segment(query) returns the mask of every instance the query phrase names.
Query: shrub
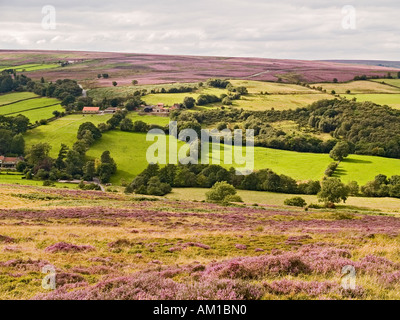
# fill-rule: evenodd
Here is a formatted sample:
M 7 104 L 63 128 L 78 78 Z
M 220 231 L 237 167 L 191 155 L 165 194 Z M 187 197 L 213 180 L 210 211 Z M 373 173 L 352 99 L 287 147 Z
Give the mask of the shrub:
M 307 205 L 306 201 L 303 198 L 299 197 L 295 197 L 287 199 L 284 202 L 285 205 L 299 207 L 303 207 Z
M 211 189 L 211 190 L 206 193 L 206 197 L 208 201 L 215 201 L 220 202 L 225 201 L 225 200 L 228 196 L 232 196 L 236 195 L 237 192 L 235 188 L 231 185 L 225 181 L 220 181 L 222 182 L 216 182 Z
M 238 195 L 229 195 L 224 198 L 224 202 L 243 202 L 242 198 Z

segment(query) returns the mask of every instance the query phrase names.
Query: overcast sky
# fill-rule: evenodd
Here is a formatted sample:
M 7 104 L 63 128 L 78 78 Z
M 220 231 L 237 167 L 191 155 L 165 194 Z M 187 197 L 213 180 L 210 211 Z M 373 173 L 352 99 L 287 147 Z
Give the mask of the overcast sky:
M 272 2 L 264 0 L 184 0 L 133 0 L 129 1 L 109 0 L 84 1 L 80 0 L 59 1 L 17 0 L 0 0 L 0 49 L 56 49 L 170 54 L 261 57 L 273 58 L 314 59 L 357 59 L 400 60 L 400 0 L 351 0 L 347 1 L 301 0 L 281 0 Z M 55 10 L 55 29 L 48 29 L 52 20 L 47 19 L 48 15 L 42 13 L 42 8 L 47 5 L 53 6 Z M 355 10 L 355 21 L 353 11 L 342 11 L 345 5 L 353 6 Z

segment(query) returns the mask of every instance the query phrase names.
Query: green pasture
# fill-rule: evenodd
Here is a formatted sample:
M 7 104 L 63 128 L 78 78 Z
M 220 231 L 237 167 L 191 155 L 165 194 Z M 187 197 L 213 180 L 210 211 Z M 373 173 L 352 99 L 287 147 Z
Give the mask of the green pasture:
M 31 92 L 13 92 L 15 93 L 11 93 L 0 95 L 0 106 L 1 106 L 23 100 L 39 97 L 35 94 Z
M 46 107 L 59 104 L 60 100 L 52 98 L 47 98 L 43 98 L 31 99 L 23 101 L 18 102 L 0 107 L 0 115 L 11 115 L 24 114 L 24 112 L 29 110 L 43 108 L 41 107 Z
M 373 102 L 380 105 L 387 105 L 395 109 L 400 109 L 400 92 L 397 94 L 352 94 L 340 95 L 350 100 L 354 98 L 359 102 Z
M 400 89 L 376 82 L 372 81 L 353 81 L 346 83 L 317 83 L 312 85 L 316 87 L 321 87 L 329 93 L 333 90 L 338 94 L 345 94 L 348 89 L 352 93 L 359 94 L 390 93 L 400 93 Z
M 6 69 L 14 69 L 18 72 L 25 72 L 42 70 L 51 69 L 60 67 L 60 65 L 55 63 L 49 63 L 47 64 L 26 64 L 14 66 L 1 66 L 0 68 L 0 72 Z

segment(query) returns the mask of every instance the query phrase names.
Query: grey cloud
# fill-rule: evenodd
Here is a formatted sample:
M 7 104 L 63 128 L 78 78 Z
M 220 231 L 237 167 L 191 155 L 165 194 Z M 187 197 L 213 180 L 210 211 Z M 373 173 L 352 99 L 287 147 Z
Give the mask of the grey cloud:
M 368 0 L 336 1 L 305 0 L 295 1 L 284 0 L 274 3 L 268 1 L 254 0 L 245 1 L 229 0 L 182 1 L 176 0 L 163 1 L 159 0 L 111 1 L 100 0 L 94 1 L 39 1 L 17 0 L 12 2 L 8 1 L 0 1 L 0 49 L 59 49 L 140 52 L 145 53 L 238 56 L 254 56 L 276 58 L 319 59 L 379 59 L 398 60 L 400 41 L 400 26 L 396 23 L 400 9 L 400 3 L 396 0 L 372 1 Z M 57 30 L 43 30 L 41 26 L 42 15 L 41 10 L 43 5 L 52 5 L 56 8 L 57 20 Z M 342 18 L 341 7 L 350 4 L 356 8 L 357 18 L 357 30 L 344 30 L 341 25 Z

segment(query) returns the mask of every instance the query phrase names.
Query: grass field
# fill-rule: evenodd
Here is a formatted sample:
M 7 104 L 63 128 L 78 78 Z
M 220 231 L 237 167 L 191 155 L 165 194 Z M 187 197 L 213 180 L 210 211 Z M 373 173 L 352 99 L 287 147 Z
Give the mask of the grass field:
M 113 178 L 111 182 L 119 184 L 122 177 L 128 181 L 132 179 L 147 167 L 146 152 L 149 146 L 154 143 L 150 141 L 146 141 L 146 134 L 129 133 L 118 131 L 111 131 L 104 134 L 101 140 L 95 143 L 88 152 L 88 156 L 99 158 L 103 150 L 109 150 L 116 161 L 118 166 L 118 172 Z M 255 164 L 254 169 L 257 170 L 269 168 L 279 174 L 285 174 L 299 181 L 311 180 L 321 180 L 326 169 L 332 160 L 328 154 L 322 154 L 304 153 L 266 148 L 259 147 L 255 147 L 254 151 L 255 155 Z M 336 173 L 337 177 L 341 178 L 344 182 L 355 181 L 362 185 L 369 181 L 373 180 L 376 175 L 381 174 L 385 174 L 389 176 L 397 174 L 400 170 L 400 160 L 369 156 L 350 155 L 349 158 L 342 162 Z M 243 167 L 234 164 L 224 164 L 224 152 L 221 147 L 221 165 L 227 168 L 234 167 Z M 216 158 L 214 153 L 214 157 L 210 155 L 210 164 Z M 179 141 L 178 150 L 184 144 Z
M 232 80 L 231 82 L 236 86 L 246 86 L 249 90 L 249 94 L 240 98 L 242 99 L 233 101 L 233 106 L 240 108 L 252 110 L 268 110 L 272 108 L 280 110 L 294 109 L 300 107 L 304 107 L 318 100 L 333 98 L 331 95 L 322 93 L 312 89 L 297 85 L 267 82 L 263 82 L 246 80 Z M 192 97 L 196 100 L 200 94 L 212 94 L 219 97 L 222 94 L 228 94 L 227 90 L 215 88 L 201 87 L 195 92 L 183 93 L 161 93 L 144 95 L 143 99 L 147 104 L 152 105 L 159 103 L 163 103 L 170 106 L 176 103 L 182 103 L 185 97 Z M 128 86 L 130 87 L 102 88 L 89 90 L 88 95 L 97 99 L 101 99 L 106 96 L 125 96 L 130 93 L 131 95 L 135 90 L 144 89 L 149 89 L 155 86 Z M 221 103 L 208 104 L 205 108 L 221 106 Z M 268 95 L 264 94 L 260 94 L 261 91 L 271 93 Z M 170 86 L 178 86 L 187 84 L 173 84 Z M 203 109 L 203 107 L 198 107 L 197 110 Z M 158 88 L 163 87 L 159 84 Z
M 111 118 L 111 115 L 68 115 L 68 116 L 58 119 L 46 125 L 38 127 L 25 133 L 25 139 L 27 147 L 31 146 L 37 143 L 46 141 L 53 147 L 49 155 L 56 158 L 62 142 L 71 148 L 76 140 L 76 136 L 80 125 L 85 122 L 91 122 L 96 125 L 106 121 Z M 141 116 L 133 112 L 127 116 L 134 121 L 141 120 L 150 124 L 158 124 L 163 125 L 169 123 L 169 118 L 146 115 L 147 116 Z M 117 145 L 114 140 L 111 145 Z
M 146 134 L 142 133 L 131 133 L 119 131 L 111 131 L 104 134 L 100 141 L 96 142 L 87 153 L 87 157 L 100 158 L 103 151 L 108 150 L 110 151 L 111 155 L 116 161 L 118 169 L 117 173 L 112 178 L 112 182 L 119 185 L 122 178 L 129 182 L 137 175 L 143 171 L 148 166 L 148 162 L 146 159 L 146 152 L 149 146 L 155 142 L 150 141 L 146 141 Z M 169 155 L 168 148 L 169 144 L 167 138 L 167 160 Z M 181 147 L 184 143 L 182 142 L 178 142 Z
M 0 174 L 0 184 L 17 184 L 22 185 L 37 186 L 41 186 L 43 185 L 43 181 L 39 181 L 22 179 L 23 175 L 19 174 L 13 173 L 6 174 L 5 172 L 1 173 Z M 77 189 L 78 187 L 77 185 L 60 183 L 56 182 L 55 185 L 56 187 L 61 188 Z
M 51 157 L 57 157 L 61 144 L 63 143 L 70 147 L 71 147 L 77 139 L 77 133 L 80 125 L 85 122 L 91 122 L 96 125 L 102 122 L 106 122 L 112 115 L 69 115 L 52 122 L 46 125 L 40 126 L 32 130 L 30 130 L 24 135 L 27 148 L 33 145 L 42 142 L 48 142 L 52 147 L 50 154 Z
M 35 98 L 39 97 L 39 96 L 31 92 L 14 92 L 16 93 L 11 93 L 0 95 L 0 106 L 1 106 L 19 101 L 28 99 Z
M 386 84 L 394 86 L 400 88 L 400 79 L 373 79 L 375 80 L 370 80 L 372 81 L 383 84 Z
M 33 123 L 42 119 L 48 119 L 53 117 L 52 112 L 56 110 L 60 112 L 64 110 L 59 103 L 59 99 L 41 97 L 43 98 L 38 98 L 30 99 L 9 104 L 0 106 L 0 115 L 11 116 L 15 116 L 19 114 L 24 115 L 29 118 L 31 123 Z M 31 97 L 30 93 L 20 93 L 16 94 L 12 93 L 12 96 L 8 98 L 7 95 L 3 96 L 2 95 L 3 101 L 8 101 L 12 100 L 17 101 L 22 99 L 25 97 Z
M 246 109 L 251 110 L 270 110 L 272 107 L 276 110 L 283 110 L 294 109 L 298 108 L 305 107 L 314 102 L 324 99 L 332 99 L 332 96 L 327 94 L 321 93 L 313 93 L 309 94 L 275 94 L 267 95 L 253 94 L 249 94 L 245 96 L 242 96 L 240 100 L 234 100 L 233 105 L 234 107 Z
M 400 213 L 400 199 L 392 198 L 375 198 L 353 197 L 349 197 L 345 204 L 340 204 L 339 207 L 346 208 L 356 207 L 365 208 L 372 210 L 381 210 L 390 213 Z M 278 193 L 259 191 L 237 190 L 237 192 L 245 203 L 250 204 L 257 204 L 278 206 L 280 207 L 284 205 L 284 201 L 289 198 L 295 197 L 299 195 Z M 166 195 L 166 198 L 176 200 L 201 201 L 206 200 L 205 194 L 209 189 L 197 188 L 174 188 L 170 194 Z M 317 196 L 313 195 L 300 195 L 308 204 L 318 204 Z
M 133 95 L 135 91 L 140 90 L 146 90 L 149 92 L 154 89 L 159 89 L 164 88 L 167 90 L 170 88 L 180 87 L 181 86 L 198 87 L 198 82 L 194 83 L 172 83 L 166 84 L 140 85 L 132 86 L 134 85 L 122 86 L 113 86 L 101 88 L 96 88 L 88 90 L 88 96 L 92 97 L 92 98 L 100 100 L 106 97 L 108 98 L 121 97 L 125 97 L 129 95 Z
M 305 87 L 298 85 L 282 83 L 272 82 L 255 81 L 247 80 L 229 80 L 232 84 L 232 85 L 236 87 L 243 86 L 247 88 L 249 93 L 254 94 L 258 94 L 261 92 L 267 92 L 271 94 L 304 94 L 311 93 L 309 94 L 318 93 L 315 90 Z
M 157 116 L 151 115 L 139 115 L 139 114 L 135 112 L 132 112 L 128 114 L 127 118 L 131 119 L 133 122 L 138 121 L 143 121 L 149 124 L 155 124 L 159 125 L 164 126 L 169 124 L 170 118 L 168 117 Z
M 335 172 L 334 176 L 339 177 L 342 181 L 347 182 L 354 180 L 362 185 L 369 181 L 371 181 L 379 174 L 383 174 L 389 176 L 396 175 L 400 174 L 400 159 L 396 159 L 377 157 L 373 156 L 355 155 L 351 155 L 342 161 L 339 166 Z
M 47 64 L 26 64 L 14 66 L 0 66 L 0 72 L 6 69 L 14 69 L 18 72 L 26 72 L 43 70 L 52 69 L 60 67 L 60 65 L 55 63 L 51 63 Z
M 371 93 L 369 94 L 380 93 L 396 93 L 400 94 L 400 87 L 399 89 L 373 81 L 354 81 L 347 83 L 322 83 L 312 84 L 316 87 L 321 87 L 329 93 L 333 90 L 335 90 L 337 94 L 344 94 L 348 90 L 355 94 L 360 93 L 364 94 Z
M 387 105 L 392 108 L 396 109 L 400 109 L 400 91 L 399 94 L 349 94 L 342 95 L 340 96 L 345 97 L 350 100 L 354 98 L 356 98 L 358 102 L 363 102 L 370 101 L 380 105 Z

